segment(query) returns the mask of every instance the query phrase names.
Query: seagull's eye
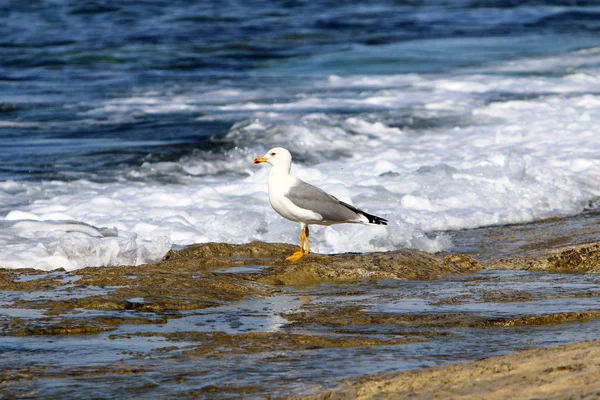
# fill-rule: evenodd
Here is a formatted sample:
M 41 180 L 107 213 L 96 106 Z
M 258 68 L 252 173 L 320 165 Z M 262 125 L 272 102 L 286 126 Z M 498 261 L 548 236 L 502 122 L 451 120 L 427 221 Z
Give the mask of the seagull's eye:
M 273 152 L 269 155 L 274 156 L 277 154 L 274 152 Z

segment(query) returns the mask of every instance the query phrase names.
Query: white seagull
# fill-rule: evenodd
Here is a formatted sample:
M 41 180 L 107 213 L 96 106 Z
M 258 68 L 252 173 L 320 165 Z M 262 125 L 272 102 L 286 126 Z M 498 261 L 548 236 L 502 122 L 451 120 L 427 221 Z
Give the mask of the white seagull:
M 295 222 L 299 222 L 301 227 L 300 244 L 300 250 L 285 259 L 295 262 L 310 252 L 309 235 L 308 225 L 312 224 L 325 225 L 344 223 L 354 223 L 386 225 L 388 220 L 365 212 L 339 200 L 326 192 L 295 177 L 290 174 L 292 159 L 290 152 L 284 148 L 277 147 L 270 150 L 262 157 L 254 158 L 254 164 L 269 163 L 272 167 L 269 178 L 268 185 L 269 201 L 274 210 L 283 217 Z

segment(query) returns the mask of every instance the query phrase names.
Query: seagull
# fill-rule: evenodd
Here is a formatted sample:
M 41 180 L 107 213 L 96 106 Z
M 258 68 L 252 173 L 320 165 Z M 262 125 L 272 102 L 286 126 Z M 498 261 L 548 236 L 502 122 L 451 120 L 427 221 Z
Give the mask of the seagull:
M 292 262 L 299 260 L 310 252 L 309 233 L 308 225 L 312 224 L 323 225 L 330 225 L 342 223 L 359 223 L 364 224 L 387 225 L 387 220 L 377 216 L 369 214 L 342 201 L 320 189 L 295 177 L 290 174 L 292 159 L 290 152 L 286 148 L 277 147 L 270 150 L 262 157 L 256 157 L 253 164 L 268 163 L 272 166 L 268 182 L 268 191 L 270 204 L 277 213 L 289 220 L 300 223 L 301 228 L 300 241 L 300 250 L 285 259 Z

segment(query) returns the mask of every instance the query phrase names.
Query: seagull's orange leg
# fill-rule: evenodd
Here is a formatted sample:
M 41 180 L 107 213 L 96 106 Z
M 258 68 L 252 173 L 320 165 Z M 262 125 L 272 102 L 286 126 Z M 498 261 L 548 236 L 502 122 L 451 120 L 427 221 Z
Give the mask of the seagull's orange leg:
M 309 254 L 310 250 L 309 235 L 309 230 L 308 225 L 306 225 L 303 230 L 304 230 L 305 242 L 304 255 Z
M 305 234 L 305 231 L 307 231 L 307 227 L 303 223 L 301 227 L 300 241 L 300 245 L 301 249 L 285 259 L 292 262 L 293 262 L 298 260 L 304 256 L 306 254 L 308 254 L 308 251 L 305 252 L 305 242 L 308 243 L 308 238 Z

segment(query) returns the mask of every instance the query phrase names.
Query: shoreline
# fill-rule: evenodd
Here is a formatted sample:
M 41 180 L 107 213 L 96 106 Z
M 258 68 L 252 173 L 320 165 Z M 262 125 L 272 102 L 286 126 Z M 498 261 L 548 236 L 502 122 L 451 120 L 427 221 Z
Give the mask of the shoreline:
M 552 397 L 533 389 L 547 387 L 556 393 L 588 396 L 587 388 L 576 389 L 573 382 L 586 381 L 599 369 L 591 357 L 600 341 L 600 245 L 593 243 L 579 243 L 561 248 L 529 243 L 532 253 L 514 252 L 515 256 L 478 263 L 477 254 L 432 254 L 406 249 L 387 253 L 327 255 L 311 254 L 293 264 L 283 258 L 297 247 L 285 244 L 254 242 L 240 246 L 221 243 L 198 244 L 169 252 L 161 263 L 138 266 L 91 267 L 73 271 L 0 270 L 0 331 L 6 342 L 2 351 L 16 353 L 19 363 L 1 363 L 0 392 L 11 397 L 25 396 L 33 390 L 42 395 L 70 396 L 95 379 L 111 382 L 100 390 L 110 397 L 115 387 L 124 387 L 134 395 L 206 398 L 334 398 L 397 398 L 399 392 L 403 397 L 464 398 L 502 398 L 514 383 L 522 396 Z M 52 358 L 69 342 L 80 343 L 67 348 L 78 361 L 71 363 Z M 65 391 L 51 393 L 40 389 L 49 378 Z M 298 378 L 280 378 L 280 370 L 304 377 L 301 385 L 294 384 Z M 423 369 L 422 351 L 428 351 L 431 367 Z M 25 342 L 37 349 L 21 354 Z M 488 337 L 494 337 L 497 349 L 488 348 Z M 572 343 L 555 349 L 547 348 L 559 343 Z M 98 362 L 97 353 L 102 348 L 104 361 Z M 153 385 L 154 380 L 177 383 Z M 450 351 L 449 359 L 435 358 Z M 390 369 L 405 371 L 377 374 Z M 499 358 L 494 354 L 516 352 Z M 541 244 L 550 239 L 539 235 Z

